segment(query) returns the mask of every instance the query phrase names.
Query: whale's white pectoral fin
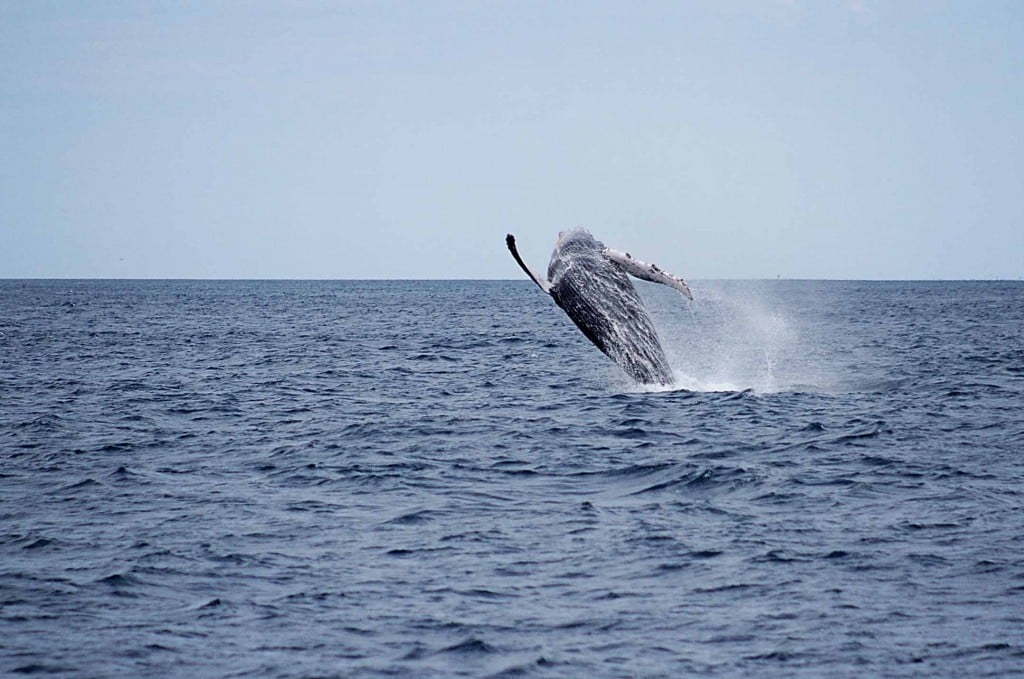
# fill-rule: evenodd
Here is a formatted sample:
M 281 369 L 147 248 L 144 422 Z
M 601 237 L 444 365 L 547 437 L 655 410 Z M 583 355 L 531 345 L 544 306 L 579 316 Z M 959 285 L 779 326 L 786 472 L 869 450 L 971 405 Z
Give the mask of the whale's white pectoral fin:
M 683 279 L 662 270 L 655 265 L 649 264 L 632 257 L 629 253 L 620 252 L 606 247 L 603 252 L 606 258 L 620 267 L 627 273 L 637 278 L 666 285 L 677 290 L 691 301 L 693 296 L 689 288 Z
M 544 292 L 550 294 L 551 289 L 551 285 L 544 277 L 540 276 L 534 272 L 527 266 L 518 253 L 516 245 L 515 238 L 512 234 L 506 234 L 506 244 L 514 259 L 533 282 L 537 284 Z

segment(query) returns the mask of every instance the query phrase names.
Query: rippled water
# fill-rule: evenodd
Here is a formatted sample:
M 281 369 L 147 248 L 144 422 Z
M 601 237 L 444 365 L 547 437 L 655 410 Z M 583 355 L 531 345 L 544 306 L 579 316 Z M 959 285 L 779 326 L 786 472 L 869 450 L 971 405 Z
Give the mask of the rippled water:
M 301 675 L 502 676 L 973 676 L 1024 673 L 1024 287 L 1014 283 L 695 282 L 693 304 L 667 288 L 640 284 L 683 390 L 636 389 L 531 282 L 255 282 L 5 281 L 0 290 L 0 671 L 90 676 Z

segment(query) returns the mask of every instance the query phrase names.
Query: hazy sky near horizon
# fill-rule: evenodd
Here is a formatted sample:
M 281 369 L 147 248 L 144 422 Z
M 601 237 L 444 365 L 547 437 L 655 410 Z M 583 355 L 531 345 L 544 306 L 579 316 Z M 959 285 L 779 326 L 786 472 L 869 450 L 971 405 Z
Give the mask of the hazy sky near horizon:
M 583 225 L 607 243 L 689 278 L 1018 278 L 1024 275 L 1024 3 L 827 1 L 701 2 L 105 2 L 4 2 L 0 9 L 0 277 L 399 278 L 524 278 L 504 247 L 505 232 L 514 232 L 527 261 L 543 271 L 559 230 Z

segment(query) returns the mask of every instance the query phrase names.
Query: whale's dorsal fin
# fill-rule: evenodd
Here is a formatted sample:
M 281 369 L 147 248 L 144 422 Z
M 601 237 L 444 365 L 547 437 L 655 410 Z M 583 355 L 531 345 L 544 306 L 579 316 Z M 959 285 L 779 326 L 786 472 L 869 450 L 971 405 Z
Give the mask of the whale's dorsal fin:
M 666 285 L 677 290 L 691 301 L 693 296 L 689 288 L 683 279 L 662 270 L 655 265 L 646 263 L 633 257 L 628 253 L 620 252 L 606 247 L 602 252 L 607 259 L 617 265 L 627 273 L 637 278 Z
M 543 277 L 538 275 L 527 266 L 518 253 L 516 245 L 515 238 L 512 234 L 506 234 L 506 244 L 510 252 L 518 264 L 529 277 L 535 283 L 545 292 L 550 294 L 551 290 L 551 284 Z

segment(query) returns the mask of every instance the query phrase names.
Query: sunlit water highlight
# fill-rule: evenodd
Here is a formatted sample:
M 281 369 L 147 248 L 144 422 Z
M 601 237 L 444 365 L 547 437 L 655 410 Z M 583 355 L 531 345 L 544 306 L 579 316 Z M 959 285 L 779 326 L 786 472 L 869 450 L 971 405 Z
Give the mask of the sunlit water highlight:
M 694 282 L 692 305 L 667 288 L 639 283 L 680 383 L 668 391 L 640 390 L 586 340 L 531 282 L 222 282 L 0 281 L 0 673 L 72 676 L 922 676 L 1012 676 L 1024 672 L 1024 345 L 1024 285 L 1013 283 Z

